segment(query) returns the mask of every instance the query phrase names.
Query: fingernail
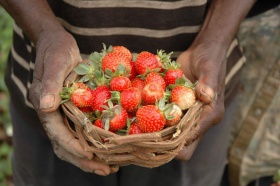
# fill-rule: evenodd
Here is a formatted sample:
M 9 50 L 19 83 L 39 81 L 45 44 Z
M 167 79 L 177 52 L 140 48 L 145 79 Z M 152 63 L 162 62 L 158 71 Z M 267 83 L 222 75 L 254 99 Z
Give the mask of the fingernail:
M 105 176 L 109 175 L 104 172 L 105 171 L 100 170 L 94 170 L 94 173 L 98 175 Z
M 47 94 L 43 95 L 43 96 L 40 101 L 40 109 L 48 109 L 53 107 L 54 106 L 54 102 L 55 98 L 53 94 Z
M 209 87 L 205 85 L 201 87 L 201 92 L 210 99 L 213 100 L 214 98 L 214 94 L 212 88 Z

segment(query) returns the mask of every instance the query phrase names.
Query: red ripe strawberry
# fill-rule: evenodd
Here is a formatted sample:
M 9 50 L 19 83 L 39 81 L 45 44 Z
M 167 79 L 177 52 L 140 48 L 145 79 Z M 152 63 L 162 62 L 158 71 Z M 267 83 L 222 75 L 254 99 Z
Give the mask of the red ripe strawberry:
M 136 112 L 128 112 L 128 118 L 130 119 L 134 119 L 132 118 L 136 117 Z
M 99 86 L 93 90 L 94 98 L 93 104 L 92 106 L 92 110 L 95 111 L 100 111 L 100 112 L 104 110 L 106 110 L 101 106 L 104 105 L 108 105 L 108 103 L 106 102 L 111 96 L 110 88 L 107 86 Z
M 111 52 L 107 54 L 106 54 L 102 60 L 102 68 L 103 72 L 106 72 L 106 69 L 108 69 L 112 71 L 113 73 L 117 69 L 120 64 L 124 66 L 124 67 L 130 71 L 131 70 L 131 66 L 130 61 L 132 61 L 128 59 L 126 55 L 120 52 Z
M 97 119 L 94 123 L 93 125 L 94 125 L 100 128 L 104 129 L 104 127 L 102 123 L 102 120 L 101 119 Z
M 94 96 L 92 91 L 89 87 L 82 83 L 77 83 L 72 86 L 74 86 L 74 90 L 72 94 L 71 95 L 71 100 L 75 106 L 80 107 L 78 108 L 85 107 L 91 107 L 93 104 L 93 100 Z
M 136 59 L 135 63 L 135 67 L 138 74 L 144 74 L 148 71 L 153 71 L 153 70 L 161 68 L 161 67 L 159 63 L 158 58 L 153 54 L 149 52 L 145 51 L 144 51 L 140 53 L 139 54 Z
M 175 125 L 180 121 L 182 115 L 182 111 L 179 106 L 178 107 L 175 103 L 173 106 L 172 104 L 172 107 L 165 112 L 165 115 L 169 117 L 170 117 L 171 115 L 172 119 L 167 119 L 166 121 L 166 125 L 167 127 Z
M 185 110 L 192 106 L 195 103 L 196 99 L 195 94 L 193 90 L 185 86 L 184 86 L 178 85 L 180 86 L 176 86 L 173 90 L 172 88 L 170 100 L 179 106 L 181 110 Z
M 141 103 L 141 91 L 134 87 L 130 87 L 132 88 L 127 89 L 122 92 L 121 93 L 120 98 L 120 102 L 123 108 L 125 109 L 129 112 L 135 112 L 137 110 Z
M 181 79 L 183 76 L 183 71 L 180 69 L 169 69 L 165 74 L 165 79 L 164 77 L 167 86 L 171 84 L 175 84 L 176 83 L 176 79 Z
M 113 46 L 113 52 L 120 52 L 124 54 L 125 54 L 126 57 L 130 60 L 132 60 L 132 55 L 130 51 L 126 47 L 122 46 Z
M 141 106 L 143 107 L 139 108 L 136 114 L 137 121 L 139 126 L 140 130 L 145 133 L 154 132 L 162 130 L 166 123 L 166 120 L 164 115 L 160 109 L 157 106 L 153 105 L 147 105 L 145 106 Z
M 114 131 L 116 131 L 122 129 L 126 126 L 127 122 L 128 115 L 126 110 L 119 105 L 114 105 L 116 106 L 109 106 L 111 107 L 103 111 L 102 116 L 101 114 L 102 121 L 105 121 L 105 130 Z
M 154 83 L 150 83 L 146 85 L 142 91 L 142 100 L 144 105 L 154 105 L 158 99 L 159 100 L 162 99 L 164 96 L 164 90 L 161 85 Z
M 132 80 L 137 76 L 137 74 L 135 66 L 135 62 L 132 61 L 130 62 L 131 66 L 131 70 L 129 75 L 129 79 Z
M 110 84 L 110 88 L 115 91 L 120 91 L 120 92 L 131 87 L 131 82 L 129 78 L 124 76 L 116 76 L 118 77 L 113 77 L 111 80 Z
M 152 72 L 148 74 L 145 79 L 145 84 L 154 83 L 161 85 L 161 86 L 163 89 L 164 91 L 166 87 L 166 84 L 164 79 L 160 74 L 155 72 L 154 72 Z
M 129 130 L 129 134 L 138 134 L 142 133 L 142 132 L 139 127 L 139 125 L 135 122 L 131 124 Z
M 139 78 L 134 78 L 131 82 L 131 86 L 137 88 L 142 92 L 143 88 L 144 88 L 145 84 L 144 80 L 143 80 Z
M 92 108 L 90 107 L 79 107 L 79 111 L 80 110 L 85 113 L 91 113 L 92 112 Z

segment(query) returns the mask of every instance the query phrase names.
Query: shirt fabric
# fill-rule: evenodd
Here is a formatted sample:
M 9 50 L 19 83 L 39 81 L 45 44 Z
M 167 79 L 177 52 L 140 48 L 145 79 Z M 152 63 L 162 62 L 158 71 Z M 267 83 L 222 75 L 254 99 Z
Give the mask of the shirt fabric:
M 46 136 L 32 105 L 28 99 L 28 90 L 32 82 L 36 52 L 35 48 L 21 28 L 15 22 L 14 27 L 13 45 L 8 61 L 8 67 L 6 77 L 6 81 L 11 97 L 11 111 L 13 117 L 14 137 L 14 147 L 13 164 L 15 181 L 16 185 L 96 185 L 100 186 L 115 185 L 125 186 L 136 185 L 143 185 L 147 186 L 156 184 L 180 186 L 187 185 L 209 185 L 218 186 L 223 170 L 227 160 L 226 153 L 228 145 L 227 140 L 229 129 L 228 125 L 219 125 L 212 128 L 206 134 L 190 162 L 181 162 L 174 160 L 167 164 L 157 168 L 151 169 L 134 166 L 122 167 L 118 173 L 105 177 L 101 177 L 93 174 L 85 173 L 73 166 L 57 158 L 53 152 L 51 145 Z M 190 46 L 198 32 L 206 14 L 207 6 L 207 0 L 155 1 L 141 0 L 113 1 L 53 0 L 48 1 L 58 20 L 75 38 L 82 54 L 86 56 L 95 51 L 101 51 L 103 42 L 107 45 L 122 45 L 134 52 L 145 50 L 155 53 L 159 49 L 164 49 L 167 53 L 174 51 L 174 58 Z M 238 85 L 238 73 L 245 61 L 237 41 L 235 38 L 228 51 L 226 89 L 225 95 L 228 105 L 232 105 L 229 101 L 233 96 Z M 226 124 L 231 112 L 227 111 L 228 115 L 224 120 Z M 204 179 L 200 177 L 206 175 Z

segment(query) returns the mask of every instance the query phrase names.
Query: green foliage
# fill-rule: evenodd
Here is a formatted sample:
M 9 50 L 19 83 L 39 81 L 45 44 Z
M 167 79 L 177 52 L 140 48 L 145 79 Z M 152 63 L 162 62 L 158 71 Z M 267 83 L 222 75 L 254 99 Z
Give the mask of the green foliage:
M 1 99 L 0 106 L 0 144 L 0 186 L 4 185 L 8 185 L 11 181 L 12 173 L 11 158 L 12 146 L 10 142 L 10 138 L 7 134 L 8 129 L 11 129 L 11 119 L 9 113 L 9 95 L 4 80 L 4 76 L 6 69 L 6 63 L 12 41 L 12 28 L 13 20 L 1 6 L 0 8 L 0 101 Z
M 2 7 L 0 7 L 0 78 L 1 76 L 0 83 L 0 90 L 7 90 L 4 82 L 2 77 L 6 68 L 6 62 L 9 50 L 10 50 L 10 48 L 12 40 L 12 23 L 13 25 L 12 19 Z

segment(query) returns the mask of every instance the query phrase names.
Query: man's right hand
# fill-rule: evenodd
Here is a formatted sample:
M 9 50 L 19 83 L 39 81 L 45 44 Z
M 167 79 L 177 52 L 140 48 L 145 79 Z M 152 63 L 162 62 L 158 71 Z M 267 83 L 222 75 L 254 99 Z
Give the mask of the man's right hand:
M 96 160 L 92 153 L 85 151 L 80 143 L 63 123 L 63 120 L 59 110 L 61 99 L 59 94 L 62 90 L 64 80 L 75 67 L 82 59 L 81 59 L 77 45 L 75 40 L 69 33 L 62 29 L 55 32 L 45 32 L 41 33 L 36 45 L 36 60 L 32 85 L 30 89 L 30 99 L 33 104 L 44 127 L 51 141 L 55 154 L 61 159 L 73 164 L 86 172 L 93 172 L 97 174 L 105 176 L 112 172 L 114 172 L 118 169 L 111 170 L 109 166 Z
M 111 172 L 116 172 L 118 167 L 111 168 L 107 165 L 97 160 L 92 153 L 85 151 L 80 143 L 65 126 L 58 108 L 61 100 L 59 94 L 62 89 L 63 83 L 67 76 L 82 59 L 81 59 L 75 39 L 60 25 L 48 4 L 46 0 L 27 0 L 23 1 L 15 0 L 0 0 L 0 3 L 22 29 L 36 47 L 36 60 L 33 77 L 33 81 L 29 91 L 30 95 L 30 99 L 50 139 L 53 146 L 54 152 L 58 157 L 73 164 L 86 172 L 93 172 L 100 175 L 107 175 Z

